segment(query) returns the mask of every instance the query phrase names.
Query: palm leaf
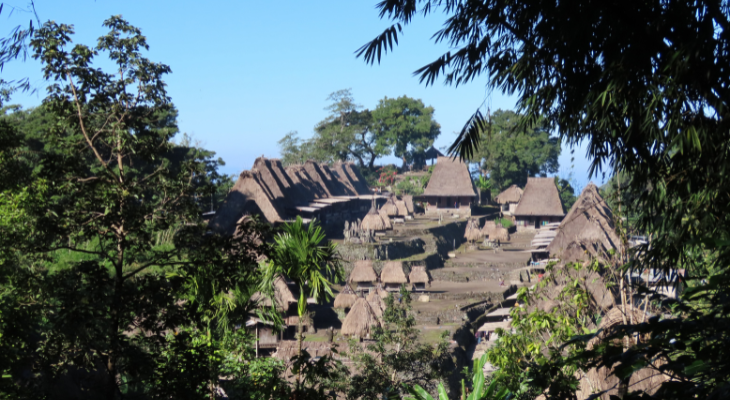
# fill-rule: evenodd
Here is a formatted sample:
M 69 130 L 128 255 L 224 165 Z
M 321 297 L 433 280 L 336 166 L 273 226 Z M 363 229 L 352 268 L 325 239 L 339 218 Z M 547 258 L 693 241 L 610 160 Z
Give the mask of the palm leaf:
M 474 154 L 478 151 L 482 132 L 489 133 L 491 124 L 488 119 L 483 116 L 478 109 L 470 118 L 462 129 L 454 143 L 448 148 L 448 154 L 454 157 L 458 157 L 462 160 L 468 160 L 472 159 Z

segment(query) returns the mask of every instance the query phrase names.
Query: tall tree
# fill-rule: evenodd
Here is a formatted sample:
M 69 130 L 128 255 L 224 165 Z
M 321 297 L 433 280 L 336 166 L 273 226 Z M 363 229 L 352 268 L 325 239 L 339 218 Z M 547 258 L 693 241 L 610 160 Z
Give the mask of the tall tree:
M 460 84 L 488 75 L 487 85 L 518 96 L 518 109 L 526 115 L 525 127 L 543 117 L 569 143 L 585 142 L 592 160 L 591 173 L 608 166 L 614 174 L 628 173 L 630 189 L 641 197 L 636 204 L 636 228 L 652 235 L 651 245 L 643 246 L 644 256 L 627 267 L 666 271 L 679 267 L 687 270 L 689 285 L 694 287 L 681 303 L 673 302 L 674 311 L 640 324 L 626 324 L 602 343 L 607 352 L 600 362 L 609 368 L 621 361 L 622 367 L 615 370 L 623 382 L 650 359 L 668 360 L 661 371 L 673 377 L 658 389 L 663 398 L 721 398 L 728 395 L 730 345 L 718 339 L 730 335 L 730 321 L 727 313 L 730 290 L 730 203 L 723 200 L 730 192 L 730 110 L 728 106 L 730 78 L 730 6 L 727 1 L 701 0 L 687 2 L 642 0 L 622 3 L 619 11 L 614 3 L 598 2 L 523 1 L 421 2 L 414 0 L 386 0 L 380 3 L 381 16 L 391 18 L 395 23 L 358 52 L 372 63 L 396 44 L 398 35 L 417 13 L 445 13 L 446 22 L 434 39 L 450 43 L 450 51 L 417 71 L 424 83 L 432 84 L 443 75 L 447 83 Z M 473 114 L 451 150 L 469 159 L 481 144 L 480 133 L 489 124 L 480 112 Z M 622 337 L 648 337 L 647 342 L 623 347 Z M 617 202 L 619 228 L 629 205 Z M 621 200 L 624 187 L 617 187 L 617 199 Z M 642 393 L 620 393 L 626 399 Z
M 36 31 L 31 43 L 34 57 L 42 61 L 44 77 L 51 82 L 37 122 L 0 120 L 0 259 L 3 294 L 0 304 L 0 330 L 3 334 L 0 368 L 13 379 L 0 379 L 1 390 L 13 398 L 76 397 L 83 395 L 112 399 L 131 396 L 190 398 L 211 395 L 217 383 L 217 367 L 211 364 L 215 335 L 241 323 L 256 271 L 255 254 L 265 253 L 265 239 L 248 243 L 236 239 L 205 235 L 198 199 L 211 193 L 210 156 L 189 147 L 180 152 L 170 140 L 177 133 L 176 111 L 165 90 L 164 78 L 170 68 L 141 56 L 149 46 L 140 31 L 116 15 L 104 22 L 110 33 L 100 38 L 95 49 L 79 44 L 69 49 L 73 27 L 49 22 Z M 93 63 L 99 54 L 106 54 L 114 72 L 107 72 Z M 20 118 L 33 119 L 35 111 Z
M 434 111 L 433 107 L 426 107 L 420 99 L 415 99 L 404 96 L 396 98 L 390 98 L 386 97 L 380 101 L 372 113 L 373 121 L 373 129 L 376 133 L 378 142 L 391 147 L 394 155 L 403 161 L 403 167 L 415 163 L 425 165 L 425 152 L 434 142 L 440 133 L 440 126 L 433 118 Z
M 474 160 L 481 162 L 481 167 L 489 176 L 493 189 L 498 193 L 515 183 L 524 188 L 528 176 L 545 176 L 558 171 L 559 167 L 558 159 L 561 151 L 559 138 L 551 136 L 544 125 L 538 125 L 526 127 L 521 123 L 525 117 L 512 111 L 498 110 L 492 115 L 490 129 L 482 133 L 482 145 Z

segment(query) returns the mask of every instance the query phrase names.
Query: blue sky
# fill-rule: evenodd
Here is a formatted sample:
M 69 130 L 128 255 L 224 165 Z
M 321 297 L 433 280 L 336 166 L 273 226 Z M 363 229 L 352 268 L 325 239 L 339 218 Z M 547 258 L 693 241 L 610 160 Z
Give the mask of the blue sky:
M 327 96 L 336 90 L 350 88 L 357 102 L 367 108 L 374 108 L 380 98 L 405 95 L 419 99 L 435 108 L 435 118 L 443 127 L 435 147 L 448 146 L 471 114 L 481 105 L 483 111 L 514 108 L 516 98 L 485 90 L 486 80 L 479 80 L 457 88 L 440 84 L 428 87 L 420 84 L 412 72 L 448 50 L 445 44 L 435 45 L 429 37 L 440 28 L 443 17 L 416 18 L 400 39 L 400 45 L 378 65 L 370 66 L 355 57 L 354 51 L 390 25 L 379 19 L 375 8 L 376 0 L 358 1 L 235 1 L 212 2 L 169 0 L 35 0 L 40 21 L 52 20 L 76 26 L 75 42 L 93 46 L 105 30 L 100 24 L 109 16 L 119 14 L 143 31 L 150 46 L 147 58 L 170 65 L 173 73 L 167 77 L 168 91 L 179 111 L 179 127 L 226 160 L 222 171 L 232 175 L 249 168 L 257 156 L 278 157 L 279 149 L 276 142 L 288 132 L 297 130 L 303 138 L 310 137 L 316 123 L 326 117 Z M 0 74 L 6 80 L 28 77 L 38 92 L 34 94 L 16 94 L 10 102 L 29 107 L 38 105 L 46 92 L 38 62 L 30 60 L 9 63 Z M 571 174 L 580 188 L 588 182 L 588 162 L 583 148 L 576 148 L 572 163 L 570 150 L 564 146 L 560 160 L 562 178 Z M 8 18 L 9 6 L 27 7 L 27 0 L 7 1 L 0 20 L 3 35 L 18 24 L 27 24 L 32 15 L 16 12 Z

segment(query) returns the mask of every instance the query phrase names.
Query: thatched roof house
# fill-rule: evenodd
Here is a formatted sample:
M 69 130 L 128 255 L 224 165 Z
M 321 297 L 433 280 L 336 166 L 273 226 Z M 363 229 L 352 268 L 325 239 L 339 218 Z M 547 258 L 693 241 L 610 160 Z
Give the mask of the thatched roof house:
M 406 206 L 406 208 L 408 212 L 408 214 L 412 214 L 415 212 L 413 200 L 413 196 L 411 195 L 403 195 L 402 198 Z
M 357 291 L 369 290 L 375 287 L 375 283 L 378 281 L 378 277 L 373 268 L 373 264 L 371 260 L 362 260 L 358 261 L 355 261 L 353 269 L 348 279 L 348 283 L 357 283 Z
M 482 235 L 485 237 L 490 237 L 493 231 L 497 229 L 497 226 L 496 221 L 485 221 L 485 223 L 481 230 Z
M 413 286 L 413 290 L 418 291 L 422 291 L 426 289 L 426 285 L 430 286 L 432 279 L 428 271 L 425 266 L 413 266 L 409 275 L 409 281 Z
M 391 195 L 387 200 L 383 206 L 381 208 L 381 213 L 384 212 L 390 217 L 400 216 L 399 215 L 399 210 L 396 204 L 395 197 L 396 196 Z
M 378 211 L 379 215 L 384 224 L 385 228 L 385 230 L 388 230 L 393 229 L 393 225 L 387 212 L 382 208 Z
M 366 298 L 372 309 L 374 313 L 379 319 L 382 318 L 383 312 L 385 311 L 386 307 L 385 303 L 381 295 L 376 291 L 372 291 Z
M 464 237 L 467 241 L 471 242 L 475 242 L 481 240 L 484 236 L 481 231 L 479 225 L 478 219 L 469 219 L 466 225 Z
M 521 199 L 523 191 L 518 185 L 512 185 L 500 193 L 495 199 L 496 202 L 501 205 L 501 210 L 504 215 L 512 215 Z
M 505 228 L 500 226 L 492 230 L 489 237 L 489 240 L 493 242 L 497 241 L 501 242 L 505 242 L 510 240 L 510 238 L 509 231 Z
M 408 279 L 403 270 L 402 262 L 394 261 L 387 261 L 385 264 L 381 272 L 380 277 L 386 291 L 398 291 L 402 284 L 408 283 Z
M 381 215 L 377 212 L 375 208 L 374 202 L 369 211 L 363 219 L 360 226 L 362 230 L 379 231 L 383 231 L 390 228 L 390 221 L 386 224 Z
M 589 183 L 583 191 L 570 211 L 559 226 L 554 238 L 546 250 L 552 258 L 559 258 L 563 262 L 586 261 L 596 259 L 606 263 L 610 257 L 610 250 L 621 251 L 622 247 L 620 239 L 616 233 L 616 229 L 611 211 L 607 204 L 600 195 L 597 188 L 593 183 Z
M 471 215 L 471 203 L 477 196 L 468 168 L 467 164 L 458 159 L 449 157 L 439 157 L 423 196 L 428 202 L 426 214 L 435 215 L 442 213 L 453 212 L 462 215 Z
M 410 214 L 404 201 L 402 200 L 396 200 L 395 203 L 396 206 L 398 211 L 398 215 L 403 217 L 408 215 Z
M 334 308 L 344 309 L 346 310 L 351 308 L 354 304 L 357 299 L 357 296 L 351 288 L 349 284 L 350 283 L 346 283 L 341 292 L 335 297 L 334 302 Z
M 342 322 L 341 334 L 347 336 L 356 336 L 362 338 L 368 338 L 373 327 L 382 325 L 380 321 L 376 315 L 368 301 L 364 298 L 360 297 L 356 301 L 347 315 L 343 323 Z
M 528 178 L 527 184 L 525 188 L 519 203 L 513 213 L 518 231 L 525 230 L 533 230 L 551 223 L 560 222 L 565 214 L 564 213 L 561 200 L 553 178 Z
M 293 219 L 297 216 L 307 219 L 318 218 L 325 221 L 328 214 L 340 215 L 342 207 L 335 211 L 331 203 L 322 203 L 322 199 L 345 202 L 352 201 L 358 202 L 358 197 L 372 197 L 363 178 L 355 166 L 350 163 L 336 163 L 332 170 L 326 165 L 308 161 L 304 164 L 284 168 L 280 160 L 258 157 L 250 170 L 242 172 L 223 203 L 209 223 L 211 230 L 219 234 L 232 235 L 236 232 L 237 223 L 244 215 L 260 214 L 265 221 L 274 224 Z M 359 211 L 361 205 L 353 203 Z

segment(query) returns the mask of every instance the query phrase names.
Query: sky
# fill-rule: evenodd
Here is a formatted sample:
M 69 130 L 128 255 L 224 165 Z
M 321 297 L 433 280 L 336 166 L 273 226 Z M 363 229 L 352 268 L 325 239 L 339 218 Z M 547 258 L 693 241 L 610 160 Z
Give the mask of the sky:
M 167 76 L 168 93 L 179 111 L 178 127 L 227 162 L 221 172 L 236 175 L 252 166 L 256 156 L 279 157 L 278 140 L 291 131 L 297 131 L 302 138 L 311 137 L 315 124 L 327 116 L 328 94 L 349 87 L 357 103 L 372 110 L 383 97 L 407 96 L 421 100 L 435 109 L 434 117 L 441 126 L 441 134 L 434 146 L 440 148 L 450 145 L 469 117 L 477 110 L 515 109 L 516 97 L 486 89 L 486 77 L 458 87 L 446 86 L 439 82 L 427 88 L 412 72 L 449 50 L 447 44 L 436 44 L 430 39 L 443 23 L 443 16 L 417 17 L 405 30 L 395 51 L 384 56 L 380 64 L 370 65 L 355 57 L 355 51 L 390 25 L 387 20 L 381 20 L 375 7 L 377 0 L 345 1 L 232 1 L 210 2 L 177 0 L 34 0 L 40 20 L 75 25 L 74 42 L 94 46 L 98 37 L 106 33 L 101 23 L 112 15 L 121 15 L 144 34 L 151 49 L 145 55 L 151 60 L 169 65 L 173 72 Z M 10 62 L 0 74 L 6 80 L 28 77 L 36 93 L 16 93 L 10 102 L 27 108 L 41 104 L 47 84 L 42 77 L 40 63 L 30 59 Z M 571 179 L 578 190 L 588 184 L 588 161 L 583 147 L 576 147 L 573 154 L 564 144 L 561 154 L 559 176 Z M 4 2 L 0 25 L 3 36 L 19 24 L 27 25 L 33 14 L 20 12 L 28 7 L 28 0 Z M 604 180 L 599 175 L 592 180 L 600 184 Z M 398 162 L 393 156 L 382 163 Z

